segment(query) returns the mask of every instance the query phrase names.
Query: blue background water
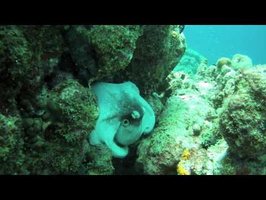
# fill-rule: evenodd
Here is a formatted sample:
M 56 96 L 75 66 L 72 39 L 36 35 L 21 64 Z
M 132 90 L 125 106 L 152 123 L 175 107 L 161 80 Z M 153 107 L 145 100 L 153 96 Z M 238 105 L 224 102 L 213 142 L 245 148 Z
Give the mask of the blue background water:
M 266 25 L 186 25 L 184 32 L 188 48 L 194 49 L 208 59 L 208 64 L 214 64 L 219 58 L 224 57 L 232 58 L 233 55 L 238 53 L 249 56 L 252 60 L 254 64 L 266 64 Z

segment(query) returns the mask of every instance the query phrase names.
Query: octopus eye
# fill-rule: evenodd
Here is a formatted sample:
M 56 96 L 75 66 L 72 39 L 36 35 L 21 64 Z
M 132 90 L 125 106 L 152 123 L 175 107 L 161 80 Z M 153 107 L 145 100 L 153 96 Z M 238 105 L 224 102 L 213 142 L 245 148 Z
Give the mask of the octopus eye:
M 127 119 L 123 119 L 122 124 L 125 126 L 129 126 L 130 124 L 129 120 Z

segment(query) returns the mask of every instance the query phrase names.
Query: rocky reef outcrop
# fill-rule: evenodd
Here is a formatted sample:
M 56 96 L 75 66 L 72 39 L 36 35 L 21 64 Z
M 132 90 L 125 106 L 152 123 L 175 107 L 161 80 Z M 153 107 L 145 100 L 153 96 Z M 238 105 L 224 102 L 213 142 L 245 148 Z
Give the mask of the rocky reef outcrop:
M 166 103 L 165 107 L 158 120 L 158 124 L 151 136 L 141 141 L 138 147 L 138 167 L 141 166 L 146 174 L 170 174 L 187 175 L 214 174 L 218 175 L 227 174 L 265 174 L 265 111 L 264 107 L 265 99 L 265 73 L 266 69 L 264 65 L 256 66 L 252 66 L 252 60 L 245 55 L 236 54 L 232 59 L 226 58 L 222 58 L 218 60 L 216 65 L 207 66 L 204 62 L 199 64 L 197 72 L 193 78 L 184 72 L 172 72 L 167 78 L 172 92 Z
M 169 79 L 173 92 L 167 101 L 164 109 L 158 120 L 158 124 L 150 137 L 141 141 L 137 151 L 139 155 L 137 162 L 144 168 L 144 172 L 148 174 L 178 174 L 182 175 L 197 174 L 215 174 L 217 162 L 225 155 L 228 147 L 226 143 L 222 138 L 218 131 L 218 116 L 215 110 L 205 94 L 207 90 L 212 90 L 213 85 L 209 83 L 201 81 L 197 82 L 193 82 L 187 75 L 181 72 L 173 72 Z M 181 79 L 182 76 L 186 76 L 186 78 Z
M 93 129 L 99 114 L 96 100 L 90 88 L 90 84 L 97 81 L 103 81 L 117 83 L 128 81 L 134 82 L 141 89 L 141 94 L 151 101 L 158 116 L 162 109 L 162 103 L 157 94 L 160 89 L 161 83 L 166 84 L 165 79 L 168 74 L 179 61 L 186 48 L 184 35 L 180 33 L 179 26 L 117 25 L 52 26 L 48 25 L 40 26 L 22 26 L 9 25 L 0 27 L 0 50 L 1 54 L 0 65 L 0 85 L 1 89 L 0 96 L 0 154 L 1 174 L 112 174 L 115 170 L 112 161 L 111 153 L 104 146 L 94 147 L 88 143 L 87 136 Z
M 266 66 L 258 66 L 252 68 L 240 70 L 235 78 L 235 83 L 234 90 L 231 95 L 226 98 L 220 117 L 220 125 L 221 131 L 230 147 L 230 150 L 233 154 L 243 158 L 249 158 L 247 157 L 255 158 L 265 154 L 266 136 L 266 114 L 265 106 L 266 96 Z

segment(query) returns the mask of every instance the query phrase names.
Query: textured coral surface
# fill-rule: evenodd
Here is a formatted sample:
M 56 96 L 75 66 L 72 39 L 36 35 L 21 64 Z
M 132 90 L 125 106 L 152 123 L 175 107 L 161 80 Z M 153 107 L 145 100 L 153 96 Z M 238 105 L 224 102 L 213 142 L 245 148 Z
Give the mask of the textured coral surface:
M 99 115 L 99 111 L 96 99 L 90 88 L 92 82 L 102 81 L 118 83 L 132 80 L 141 90 L 141 94 L 151 102 L 158 116 L 162 109 L 161 100 L 155 95 L 159 82 L 164 81 L 167 74 L 182 56 L 185 50 L 185 39 L 178 32 L 178 26 L 120 25 L 70 25 L 54 26 L 46 25 L 22 26 L 9 25 L 0 27 L 0 78 L 0 158 L 0 174 L 112 174 L 115 170 L 113 166 L 111 152 L 103 145 L 95 147 L 88 144 L 88 134 L 93 130 Z M 138 76 L 138 71 L 142 71 L 141 76 Z M 177 32 L 173 36 L 174 28 Z M 155 86 L 150 89 L 150 84 Z

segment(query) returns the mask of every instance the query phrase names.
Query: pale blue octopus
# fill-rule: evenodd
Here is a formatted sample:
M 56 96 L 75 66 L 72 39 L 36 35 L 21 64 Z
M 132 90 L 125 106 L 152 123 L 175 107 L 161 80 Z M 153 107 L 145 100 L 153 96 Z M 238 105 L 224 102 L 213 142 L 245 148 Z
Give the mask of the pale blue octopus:
M 131 82 L 127 82 L 119 84 L 99 82 L 92 85 L 92 89 L 97 98 L 100 115 L 96 123 L 95 129 L 89 134 L 90 144 L 94 145 L 105 144 L 112 152 L 114 157 L 122 158 L 126 156 L 129 150 L 128 145 L 132 144 L 140 138 L 142 134 L 150 133 L 153 129 L 155 124 L 155 115 L 153 110 L 149 104 L 140 96 L 139 90 L 135 84 Z

